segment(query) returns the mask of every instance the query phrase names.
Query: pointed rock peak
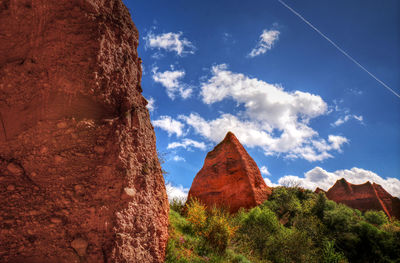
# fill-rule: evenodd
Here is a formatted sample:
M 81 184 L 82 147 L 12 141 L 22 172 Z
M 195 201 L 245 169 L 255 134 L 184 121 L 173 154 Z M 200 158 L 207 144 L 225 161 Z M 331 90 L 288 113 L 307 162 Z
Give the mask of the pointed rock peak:
M 228 132 L 223 141 L 207 154 L 203 167 L 195 177 L 189 192 L 188 200 L 194 197 L 198 199 L 209 207 L 215 206 L 227 208 L 231 212 L 235 212 L 242 208 L 251 208 L 265 201 L 271 193 L 271 189 L 266 185 L 255 162 L 232 132 Z
M 337 184 L 344 186 L 348 191 L 352 191 L 352 184 L 348 182 L 345 178 L 341 178 L 339 181 L 338 179 L 335 185 L 334 184 L 334 188 L 336 185 Z
M 228 131 L 224 139 L 224 141 L 227 140 L 238 140 L 236 136 L 230 131 Z
M 340 178 L 342 179 L 337 180 L 337 182 L 346 183 L 347 184 L 348 183 L 346 179 L 344 178 Z
M 224 138 L 215 148 L 217 148 L 222 144 L 229 143 L 238 144 L 242 145 L 241 144 L 235 135 L 230 131 L 228 131 Z
M 317 193 L 321 193 L 319 192 L 326 193 L 326 191 L 318 187 L 317 187 L 314 192 Z

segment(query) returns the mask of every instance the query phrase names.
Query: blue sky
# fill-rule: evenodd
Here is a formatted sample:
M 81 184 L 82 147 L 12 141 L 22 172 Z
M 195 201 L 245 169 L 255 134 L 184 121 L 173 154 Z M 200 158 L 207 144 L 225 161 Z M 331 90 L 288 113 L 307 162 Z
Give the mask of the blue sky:
M 228 130 L 234 132 L 261 169 L 268 185 L 285 184 L 296 181 L 306 188 L 314 189 L 317 185 L 326 190 L 339 178 L 344 177 L 353 183 L 362 183 L 368 180 L 382 184 L 392 195 L 400 196 L 400 98 L 389 91 L 277 0 L 261 1 L 196 1 L 178 0 L 164 1 L 156 0 L 136 1 L 124 0 L 140 33 L 139 54 L 143 61 L 142 94 L 148 99 L 157 138 L 157 147 L 166 161 L 163 166 L 167 173 L 169 195 L 184 195 L 196 174 L 201 168 L 206 155 L 224 136 Z M 287 4 L 299 13 L 373 74 L 396 92 L 400 94 L 400 4 L 397 0 L 377 1 L 347 1 L 285 0 Z

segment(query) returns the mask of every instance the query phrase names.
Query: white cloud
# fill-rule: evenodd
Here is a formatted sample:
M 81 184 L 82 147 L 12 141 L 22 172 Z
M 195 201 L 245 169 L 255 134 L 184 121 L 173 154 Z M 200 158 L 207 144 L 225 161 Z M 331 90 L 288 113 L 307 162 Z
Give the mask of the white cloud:
M 260 37 L 259 41 L 254 49 L 252 49 L 248 56 L 252 58 L 262 54 L 264 54 L 269 50 L 270 50 L 276 41 L 278 40 L 280 32 L 276 30 L 268 30 L 264 29 Z
M 261 174 L 268 176 L 270 175 L 270 172 L 269 172 L 267 167 L 266 166 L 262 166 L 261 168 L 260 166 L 260 170 Z
M 174 156 L 173 156 L 172 160 L 177 162 L 182 161 L 184 162 L 185 160 L 183 157 L 176 155 Z
M 154 111 L 156 107 L 155 106 L 155 99 L 151 97 L 147 100 L 148 104 L 146 106 L 149 111 L 149 112 L 153 112 Z
M 195 47 L 190 41 L 182 36 L 182 32 L 175 33 L 171 32 L 157 35 L 150 31 L 144 38 L 146 42 L 146 47 L 154 49 L 155 48 L 159 50 L 163 49 L 167 51 L 174 52 L 179 56 L 183 56 L 185 54 L 194 54 Z
M 166 186 L 166 191 L 170 202 L 174 199 L 178 199 L 184 201 L 186 201 L 189 189 L 188 188 L 184 188 L 182 185 L 176 186 L 172 185 L 171 183 L 167 183 Z
M 265 182 L 267 185 L 267 186 L 272 187 L 276 187 L 281 185 L 273 183 L 272 183 L 270 179 L 268 178 L 263 178 Z
M 361 114 L 360 116 L 347 114 L 343 117 L 341 117 L 338 119 L 333 123 L 331 123 L 331 126 L 335 127 L 339 126 L 343 124 L 351 119 L 354 119 L 360 122 L 361 123 L 363 123 L 363 117 Z
M 186 138 L 181 141 L 183 142 L 173 142 L 169 144 L 168 145 L 167 149 L 172 149 L 176 148 L 181 147 L 185 149 L 197 148 L 203 150 L 207 149 L 206 148 L 206 146 L 203 142 L 199 142 L 191 139 L 189 139 Z
M 329 172 L 325 170 L 320 167 L 316 167 L 311 170 L 305 173 L 305 176 L 303 178 L 291 175 L 285 176 L 280 178 L 278 183 L 284 185 L 286 181 L 298 182 L 300 186 L 309 189 L 314 190 L 318 187 L 326 191 L 333 186 L 336 181 L 342 178 L 344 178 L 349 182 L 353 184 L 361 184 L 367 181 L 374 182 L 381 185 L 387 191 L 394 196 L 400 197 L 400 180 L 396 178 L 387 178 L 385 179 L 375 173 L 371 171 L 355 167 L 351 169 L 338 170 L 333 172 Z
M 183 132 L 184 124 L 179 121 L 173 119 L 169 116 L 159 116 L 161 117 L 157 120 L 153 120 L 152 123 L 155 127 L 158 127 L 168 132 L 168 135 L 171 136 L 172 134 L 176 134 L 177 138 L 178 137 L 183 135 Z
M 189 86 L 181 82 L 181 80 L 185 75 L 185 71 L 183 70 L 173 70 L 169 71 L 159 72 L 157 67 L 156 67 L 152 69 L 153 75 L 153 77 L 152 75 L 154 81 L 159 83 L 166 88 L 167 94 L 172 100 L 175 99 L 176 94 L 178 94 L 184 99 L 188 98 L 191 96 L 192 90 Z
M 245 110 L 235 116 L 231 114 L 222 114 L 214 120 L 206 120 L 196 113 L 192 113 L 188 116 L 182 115 L 178 117 L 194 128 L 195 132 L 214 142 L 220 142 L 228 131 L 234 132 L 241 142 L 249 147 L 261 147 L 267 155 L 283 154 L 288 158 L 303 158 L 309 161 L 320 161 L 332 157 L 330 150 L 341 151 L 341 146 L 348 141 L 345 137 L 330 135 L 327 140 L 320 138 L 317 132 L 308 125 L 311 119 L 326 114 L 327 110 L 327 105 L 320 96 L 300 91 L 287 92 L 280 85 L 268 83 L 254 78 L 250 78 L 242 74 L 230 72 L 225 64 L 212 67 L 212 77 L 201 85 L 201 95 L 204 103 L 211 104 L 230 98 L 244 106 Z
M 328 137 L 328 141 L 331 142 L 330 148 L 331 146 L 332 148 L 330 149 L 334 149 L 340 151 L 341 151 L 341 145 L 345 143 L 348 143 L 348 141 L 345 137 L 332 135 L 329 135 Z

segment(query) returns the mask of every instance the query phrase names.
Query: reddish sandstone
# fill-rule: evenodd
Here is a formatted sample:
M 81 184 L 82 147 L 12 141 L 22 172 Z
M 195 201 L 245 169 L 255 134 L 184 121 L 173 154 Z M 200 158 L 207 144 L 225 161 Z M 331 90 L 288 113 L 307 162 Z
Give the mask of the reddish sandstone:
M 167 238 L 168 216 L 168 205 L 163 178 L 157 156 L 154 131 L 146 107 L 146 102 L 141 93 L 141 63 L 137 50 L 139 35 L 122 0 L 0 0 L 0 262 L 163 262 Z
M 357 209 L 361 211 L 374 210 L 380 210 L 385 212 L 388 217 L 393 217 L 400 218 L 400 201 L 398 197 L 394 197 L 387 192 L 381 185 L 374 183 L 371 184 L 369 181 L 363 184 L 357 185 L 349 183 L 343 178 L 335 183 L 326 193 L 327 198 L 334 201 L 338 203 L 342 203 L 351 207 Z
M 212 151 L 207 154 L 203 167 L 197 174 L 189 191 L 188 200 L 192 198 L 196 198 L 209 207 L 215 206 L 228 209 L 232 213 L 236 212 L 241 208 L 251 208 L 260 204 L 268 198 L 271 193 L 271 189 L 266 185 L 255 162 L 240 143 L 233 133 L 228 132 L 224 140 L 215 147 Z

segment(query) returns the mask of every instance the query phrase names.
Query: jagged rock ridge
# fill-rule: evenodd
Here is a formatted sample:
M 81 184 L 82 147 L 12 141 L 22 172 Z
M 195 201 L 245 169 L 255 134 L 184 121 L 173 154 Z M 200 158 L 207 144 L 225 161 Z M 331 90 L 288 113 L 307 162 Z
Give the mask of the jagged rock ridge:
M 400 199 L 389 194 L 381 185 L 374 183 L 367 182 L 363 184 L 358 185 L 352 184 L 348 182 L 343 178 L 335 183 L 326 193 L 327 198 L 334 201 L 338 203 L 342 203 L 351 207 L 357 209 L 361 211 L 372 210 L 380 210 L 385 212 L 388 217 L 393 217 L 400 218 Z
M 34 0 L 0 0 L 0 262 L 163 262 L 167 237 L 168 215 L 168 203 L 155 145 L 155 135 L 141 90 L 141 62 L 137 52 L 139 35 L 122 0 Z
M 188 200 L 194 197 L 198 199 L 209 207 L 215 206 L 226 208 L 231 212 L 236 212 L 241 208 L 250 208 L 258 205 L 265 201 L 271 193 L 271 189 L 266 185 L 255 162 L 250 156 L 232 132 L 228 132 L 224 140 L 220 143 L 211 151 L 207 155 L 203 166 L 194 179 L 188 195 Z

